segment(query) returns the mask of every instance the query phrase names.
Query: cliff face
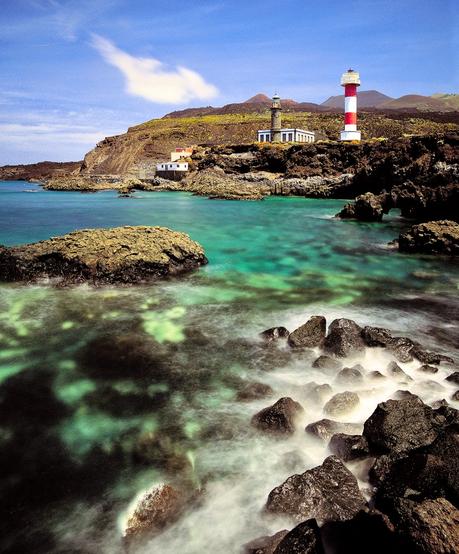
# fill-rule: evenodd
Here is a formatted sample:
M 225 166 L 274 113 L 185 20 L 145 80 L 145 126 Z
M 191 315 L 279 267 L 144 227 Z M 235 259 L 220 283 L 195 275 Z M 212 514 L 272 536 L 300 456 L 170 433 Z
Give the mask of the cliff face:
M 269 127 L 269 112 L 261 113 L 212 115 L 196 117 L 165 118 L 151 121 L 129 129 L 125 134 L 106 138 L 85 156 L 81 172 L 85 175 L 119 175 L 146 178 L 152 177 L 156 162 L 169 159 L 170 152 L 178 146 L 246 144 L 253 143 L 256 139 L 256 130 Z M 440 133 L 451 130 L 459 130 L 459 114 L 452 114 L 445 119 L 445 114 L 424 116 L 409 114 L 401 114 L 361 113 L 358 125 L 366 139 L 382 137 L 391 138 L 401 137 L 405 134 L 423 134 Z M 283 113 L 282 124 L 287 127 L 292 126 L 318 131 L 325 138 L 336 139 L 342 126 L 342 114 L 298 112 L 296 113 Z

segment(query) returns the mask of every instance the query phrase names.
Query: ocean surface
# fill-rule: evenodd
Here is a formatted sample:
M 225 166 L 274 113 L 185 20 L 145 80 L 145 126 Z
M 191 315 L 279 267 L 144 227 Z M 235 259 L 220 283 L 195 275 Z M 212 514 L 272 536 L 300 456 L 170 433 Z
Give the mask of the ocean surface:
M 210 265 L 182 278 L 138 287 L 92 288 L 88 286 L 60 289 L 44 286 L 0 285 L 0 492 L 9 522 L 0 539 L 0 550 L 7 552 L 90 553 L 120 553 L 122 531 L 137 497 L 157 483 L 168 482 L 187 490 L 202 489 L 200 501 L 175 524 L 138 552 L 159 552 L 167 554 L 238 553 L 245 542 L 292 525 L 281 518 L 266 518 L 262 512 L 269 491 L 292 474 L 319 465 L 327 454 L 327 446 L 305 434 L 304 425 L 324 417 L 323 402 L 311 397 L 311 383 L 330 384 L 334 393 L 352 389 L 360 395 L 360 406 L 341 420 L 362 423 L 380 402 L 401 389 L 413 391 L 428 402 L 451 397 L 455 387 L 443 380 L 452 370 L 443 366 L 435 376 L 418 372 L 419 363 L 400 364 L 413 380 L 390 376 L 376 383 L 366 375 L 361 383 L 336 383 L 335 375 L 311 368 L 316 352 L 291 353 L 288 348 L 268 349 L 260 343 L 258 333 L 277 324 L 292 330 L 313 315 L 325 315 L 329 324 L 336 317 L 350 317 L 358 323 L 385 327 L 459 359 L 457 348 L 459 264 L 451 258 L 404 255 L 386 246 L 410 223 L 394 212 L 382 223 L 361 223 L 334 219 L 345 201 L 273 197 L 257 202 L 213 200 L 175 192 L 136 192 L 132 198 L 119 198 L 114 190 L 88 194 L 46 191 L 31 183 L 0 182 L 0 244 L 13 245 L 45 239 L 77 229 L 126 225 L 161 225 L 185 232 L 204 246 Z M 262 435 L 249 425 L 252 415 L 284 395 L 301 402 L 306 411 L 296 434 L 279 441 Z M 361 363 L 367 372 L 377 369 L 383 373 L 390 359 L 382 349 L 369 349 L 351 363 Z M 250 382 L 266 383 L 274 389 L 274 397 L 249 401 L 238 400 L 238 393 Z M 348 464 L 365 489 L 368 468 L 361 463 Z

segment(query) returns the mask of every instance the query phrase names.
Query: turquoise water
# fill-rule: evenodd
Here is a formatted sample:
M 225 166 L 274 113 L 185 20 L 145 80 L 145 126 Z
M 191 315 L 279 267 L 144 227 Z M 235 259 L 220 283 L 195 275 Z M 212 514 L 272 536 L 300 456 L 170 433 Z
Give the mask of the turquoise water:
M 268 352 L 258 342 L 257 333 L 279 323 L 292 329 L 313 314 L 352 317 L 362 324 L 386 325 L 397 332 L 419 338 L 429 346 L 451 354 L 457 342 L 459 266 L 451 259 L 402 255 L 386 246 L 408 224 L 395 213 L 383 223 L 367 224 L 333 219 L 344 201 L 272 197 L 258 203 L 214 200 L 173 192 L 136 192 L 133 198 L 119 198 L 113 190 L 91 194 L 45 191 L 35 184 L 12 182 L 0 184 L 0 244 L 11 245 L 40 240 L 81 228 L 127 225 L 161 225 L 185 232 L 204 246 L 210 265 L 182 279 L 131 288 L 56 288 L 0 284 L 0 442 L 9 459 L 3 461 L 0 485 L 8 512 L 15 514 L 11 532 L 1 540 L 9 547 L 22 545 L 22 552 L 117 552 L 120 547 L 120 525 L 126 508 L 138 492 L 161 480 L 207 489 L 207 500 L 198 515 L 189 514 L 178 531 L 158 539 L 160 552 L 237 552 L 242 540 L 253 538 L 267 530 L 259 512 L 268 486 L 258 480 L 266 461 L 262 451 L 273 446 L 255 436 L 247 423 L 257 407 L 263 407 L 267 400 L 246 404 L 237 401 L 237 392 L 252 380 L 268 382 L 277 394 L 305 394 L 291 387 L 311 380 L 310 360 L 281 349 Z M 274 464 L 281 453 L 271 454 L 266 481 L 275 483 L 286 472 Z M 245 479 L 258 483 L 251 494 L 227 483 Z M 222 531 L 221 542 L 213 544 L 208 534 L 209 523 Z M 303 454 L 306 466 L 314 459 L 314 447 Z M 232 514 L 234 524 L 223 529 L 227 511 Z M 321 413 L 311 409 L 308 417 L 319 417 Z M 26 538 L 22 532 L 24 525 L 32 529 Z M 224 485 L 226 504 L 220 504 Z M 250 516 L 240 506 L 251 507 Z

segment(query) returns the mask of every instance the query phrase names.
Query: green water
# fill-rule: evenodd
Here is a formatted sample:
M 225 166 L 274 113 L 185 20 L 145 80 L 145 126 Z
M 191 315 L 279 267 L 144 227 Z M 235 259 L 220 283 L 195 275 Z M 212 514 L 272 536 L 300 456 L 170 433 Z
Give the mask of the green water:
M 385 247 L 407 224 L 395 214 L 379 225 L 334 220 L 344 201 L 273 197 L 260 202 L 236 202 L 201 198 L 182 193 L 135 193 L 134 198 L 120 198 L 112 191 L 93 194 L 46 192 L 34 184 L 0 183 L 0 244 L 11 245 L 39 240 L 80 228 L 126 225 L 161 225 L 185 232 L 204 246 L 210 265 L 184 278 L 131 288 L 56 288 L 0 284 L 0 439 L 3 449 L 1 488 L 5 507 L 14 522 L 2 540 L 6 550 L 42 552 L 117 552 L 120 547 L 120 518 L 137 493 L 162 479 L 190 487 L 206 487 L 209 501 L 200 511 L 215 525 L 225 521 L 224 511 L 233 509 L 233 524 L 214 551 L 237 552 L 240 537 L 253 538 L 266 528 L 257 514 L 266 493 L 261 483 L 251 497 L 246 491 L 226 493 L 226 502 L 218 516 L 219 488 L 246 473 L 251 448 L 259 457 L 250 478 L 264 465 L 262 450 L 267 447 L 248 426 L 251 415 L 268 401 L 244 404 L 237 401 L 237 393 L 249 381 L 269 382 L 279 396 L 303 379 L 310 360 L 281 349 L 266 352 L 256 335 L 267 327 L 282 324 L 292 329 L 313 314 L 352 317 L 362 324 L 384 325 L 424 341 L 428 346 L 451 353 L 457 343 L 459 266 L 450 259 L 402 255 Z M 207 523 L 189 516 L 180 532 L 165 538 L 159 552 L 203 552 Z M 241 504 L 255 507 L 253 517 L 236 508 Z M 284 472 L 268 467 L 272 481 Z M 185 549 L 176 536 L 188 541 Z

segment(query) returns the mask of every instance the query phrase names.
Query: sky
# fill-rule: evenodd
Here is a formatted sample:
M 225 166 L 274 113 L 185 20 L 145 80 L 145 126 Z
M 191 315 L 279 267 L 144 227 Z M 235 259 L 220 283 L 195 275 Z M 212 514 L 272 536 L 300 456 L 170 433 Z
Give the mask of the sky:
M 375 89 L 394 97 L 410 93 L 459 92 L 459 0 L 177 0 L 0 0 L 0 165 L 37 162 L 44 160 L 60 161 L 79 160 L 104 137 L 125 132 L 128 127 L 179 109 L 242 101 L 261 91 L 270 95 L 276 91 L 284 98 L 321 103 L 331 95 L 340 94 L 339 80 L 341 73 L 351 67 L 360 71 L 363 90 Z

